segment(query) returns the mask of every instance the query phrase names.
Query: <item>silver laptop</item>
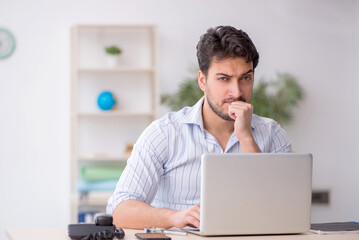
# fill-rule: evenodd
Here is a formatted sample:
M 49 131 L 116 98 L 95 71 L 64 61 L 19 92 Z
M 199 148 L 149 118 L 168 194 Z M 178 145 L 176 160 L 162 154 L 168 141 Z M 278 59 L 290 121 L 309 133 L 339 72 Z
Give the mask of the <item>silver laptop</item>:
M 217 235 L 238 235 L 283 234 L 303 233 L 310 230 L 311 189 L 312 185 L 312 154 L 286 153 L 260 153 L 258 154 L 202 154 L 201 179 L 200 230 L 190 232 L 206 236 Z

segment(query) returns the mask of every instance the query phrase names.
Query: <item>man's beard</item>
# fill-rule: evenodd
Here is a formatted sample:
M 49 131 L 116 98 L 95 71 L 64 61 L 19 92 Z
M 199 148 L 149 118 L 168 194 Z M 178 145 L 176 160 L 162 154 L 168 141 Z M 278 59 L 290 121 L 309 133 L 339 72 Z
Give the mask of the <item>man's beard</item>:
M 214 112 L 221 118 L 224 120 L 231 121 L 236 121 L 230 117 L 228 113 L 229 112 L 225 112 L 220 108 L 222 107 L 212 102 L 209 96 L 210 94 L 207 93 L 207 100 L 208 104 L 212 110 Z M 222 105 L 225 103 L 229 101 L 241 101 L 246 102 L 246 101 L 242 96 L 238 98 L 229 98 L 225 99 L 222 101 Z

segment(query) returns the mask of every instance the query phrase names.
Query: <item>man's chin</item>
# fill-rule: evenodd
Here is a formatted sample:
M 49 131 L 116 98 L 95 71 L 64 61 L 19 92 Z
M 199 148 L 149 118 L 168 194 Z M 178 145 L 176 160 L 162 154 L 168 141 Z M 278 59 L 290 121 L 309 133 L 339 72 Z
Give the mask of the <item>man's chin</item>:
M 217 114 L 218 116 L 224 120 L 229 121 L 235 121 L 235 120 L 231 118 L 228 114 Z
M 235 120 L 229 117 L 230 118 L 227 118 L 224 120 L 234 122 Z

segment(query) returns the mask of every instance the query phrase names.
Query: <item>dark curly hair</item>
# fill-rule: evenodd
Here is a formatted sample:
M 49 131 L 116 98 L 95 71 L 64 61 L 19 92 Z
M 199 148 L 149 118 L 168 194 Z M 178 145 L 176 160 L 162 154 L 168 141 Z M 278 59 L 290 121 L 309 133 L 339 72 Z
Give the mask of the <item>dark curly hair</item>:
M 197 48 L 197 56 L 200 69 L 207 77 L 208 70 L 213 59 L 215 56 L 218 60 L 222 60 L 231 57 L 244 57 L 247 62 L 253 62 L 253 69 L 258 65 L 259 55 L 257 51 L 255 46 L 247 34 L 243 31 L 230 26 L 219 26 L 217 27 L 208 29 L 206 33 L 201 36 L 196 48 Z

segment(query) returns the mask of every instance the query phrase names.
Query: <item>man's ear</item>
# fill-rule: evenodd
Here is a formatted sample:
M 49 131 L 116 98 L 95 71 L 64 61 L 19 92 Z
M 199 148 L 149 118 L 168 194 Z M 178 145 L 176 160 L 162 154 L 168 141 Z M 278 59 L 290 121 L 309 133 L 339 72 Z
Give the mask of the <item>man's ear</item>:
M 198 84 L 200 88 L 203 92 L 205 92 L 206 84 L 206 79 L 205 74 L 201 71 L 199 71 L 198 74 Z

